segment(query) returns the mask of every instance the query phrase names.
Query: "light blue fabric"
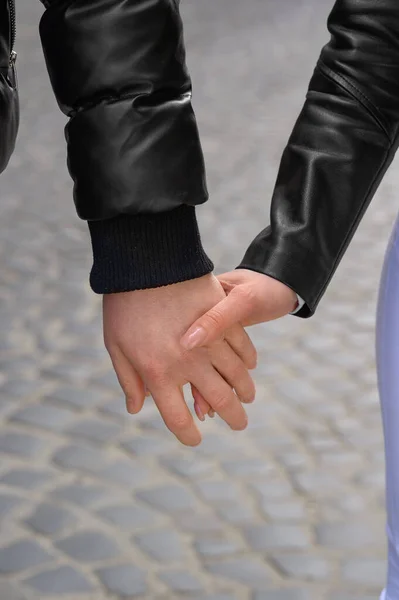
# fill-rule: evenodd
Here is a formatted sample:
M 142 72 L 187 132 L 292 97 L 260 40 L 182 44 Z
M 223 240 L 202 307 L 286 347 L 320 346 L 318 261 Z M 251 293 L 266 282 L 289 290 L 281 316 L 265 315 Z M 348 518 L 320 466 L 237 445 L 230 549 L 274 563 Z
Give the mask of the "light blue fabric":
M 384 429 L 386 464 L 386 495 L 388 550 L 388 568 L 386 588 L 381 597 L 385 600 L 399 600 L 399 594 L 399 218 L 398 216 L 389 241 L 385 257 L 381 278 L 377 311 L 376 344 L 376 350 L 378 382 Z

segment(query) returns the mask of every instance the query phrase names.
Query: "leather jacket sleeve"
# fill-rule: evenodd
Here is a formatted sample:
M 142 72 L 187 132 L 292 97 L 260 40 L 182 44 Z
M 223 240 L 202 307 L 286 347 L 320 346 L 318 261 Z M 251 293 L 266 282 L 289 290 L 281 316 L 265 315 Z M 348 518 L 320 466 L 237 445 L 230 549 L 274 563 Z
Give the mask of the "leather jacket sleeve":
M 323 48 L 310 83 L 305 103 L 284 151 L 272 200 L 270 226 L 261 232 L 251 244 L 238 268 L 246 268 L 265 273 L 285 283 L 305 300 L 305 305 L 296 315 L 307 318 L 313 314 L 382 178 L 393 158 L 398 144 L 399 112 L 399 0 L 337 0 L 329 17 L 328 26 L 331 36 L 329 43 Z
M 181 18 L 179 14 L 179 0 L 43 0 L 46 8 L 40 23 L 40 34 L 50 78 L 59 106 L 68 117 L 66 136 L 68 148 L 68 167 L 74 182 L 74 199 L 79 216 L 88 221 L 92 238 L 94 261 L 91 277 L 92 288 L 99 293 L 126 291 L 169 284 L 201 276 L 211 271 L 213 266 L 202 247 L 195 214 L 195 206 L 207 200 L 204 163 L 196 122 L 191 103 L 191 81 L 186 67 Z

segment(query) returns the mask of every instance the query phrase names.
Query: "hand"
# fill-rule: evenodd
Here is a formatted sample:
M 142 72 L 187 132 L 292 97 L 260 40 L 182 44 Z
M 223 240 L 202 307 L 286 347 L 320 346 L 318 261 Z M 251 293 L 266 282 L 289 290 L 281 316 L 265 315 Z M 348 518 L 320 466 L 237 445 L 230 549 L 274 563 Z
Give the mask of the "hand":
M 220 339 L 228 329 L 239 324 L 244 327 L 276 319 L 293 311 L 297 304 L 297 298 L 295 292 L 289 287 L 275 279 L 264 274 L 245 269 L 239 269 L 217 276 L 227 296 L 202 316 L 193 324 L 182 338 L 181 343 L 186 350 L 190 350 L 211 344 L 215 339 Z
M 145 396 L 145 388 L 150 391 L 167 427 L 186 445 L 198 445 L 201 440 L 200 433 L 184 400 L 182 390 L 183 384 L 190 383 L 212 409 L 220 415 L 233 429 L 242 430 L 247 426 L 247 416 L 241 403 L 254 400 L 255 388 L 247 369 L 256 366 L 256 351 L 242 327 L 237 325 L 229 328 L 224 337 L 207 346 L 191 352 L 184 349 L 179 342 L 183 334 L 194 321 L 226 296 L 222 286 L 212 274 L 200 278 L 159 288 L 123 293 L 105 295 L 103 300 L 104 340 L 122 388 L 125 393 L 129 412 L 136 413 L 141 410 Z

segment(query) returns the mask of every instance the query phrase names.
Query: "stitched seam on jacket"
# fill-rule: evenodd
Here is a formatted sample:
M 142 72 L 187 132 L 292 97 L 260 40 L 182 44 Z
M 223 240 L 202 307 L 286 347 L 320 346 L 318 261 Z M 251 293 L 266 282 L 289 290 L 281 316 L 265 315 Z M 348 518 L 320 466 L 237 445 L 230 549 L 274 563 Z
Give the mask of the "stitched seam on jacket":
M 350 81 L 341 75 L 329 68 L 323 61 L 319 60 L 318 67 L 321 73 L 326 77 L 333 80 L 337 84 L 356 99 L 367 111 L 373 118 L 386 135 L 392 146 L 393 140 L 389 132 L 389 127 L 384 117 L 380 111 L 370 99 Z

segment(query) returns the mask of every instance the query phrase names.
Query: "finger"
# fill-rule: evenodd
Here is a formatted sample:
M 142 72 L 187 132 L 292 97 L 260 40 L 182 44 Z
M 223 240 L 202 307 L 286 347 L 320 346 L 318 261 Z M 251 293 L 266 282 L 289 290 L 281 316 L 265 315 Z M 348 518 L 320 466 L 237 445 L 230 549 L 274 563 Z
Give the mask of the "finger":
M 185 349 L 190 350 L 196 347 L 208 344 L 221 338 L 226 330 L 240 322 L 244 321 L 251 309 L 250 299 L 245 297 L 243 293 L 237 293 L 237 288 L 234 288 L 230 294 L 196 321 L 184 335 L 181 340 L 181 344 Z
M 200 376 L 198 379 L 193 375 L 192 382 L 212 408 L 233 430 L 242 430 L 246 428 L 248 421 L 246 413 L 240 401 L 229 385 L 217 371 L 209 365 L 201 369 Z
M 235 325 L 226 331 L 224 335 L 225 339 L 234 351 L 241 359 L 248 369 L 255 369 L 257 364 L 257 351 L 248 334 L 241 325 Z
M 164 421 L 166 426 L 177 438 L 183 444 L 189 446 L 197 446 L 201 441 L 201 435 L 187 406 L 181 388 L 155 385 L 150 384 L 153 399 Z
M 226 342 L 215 343 L 210 354 L 213 366 L 223 378 L 235 391 L 240 401 L 244 403 L 252 403 L 255 398 L 255 385 L 244 363 L 240 358 Z
M 228 272 L 225 272 L 216 276 L 216 277 L 222 285 L 226 285 L 228 288 L 232 286 L 242 283 L 242 273 L 240 269 L 239 269 Z
M 120 385 L 125 394 L 127 411 L 131 414 L 137 414 L 142 409 L 145 398 L 145 387 L 143 381 L 130 362 L 121 351 L 116 353 L 110 354 L 111 360 Z
M 203 397 L 195 386 L 191 383 L 191 389 L 194 401 L 194 407 L 196 414 L 200 421 L 205 421 L 205 416 L 212 410 L 210 406 Z

